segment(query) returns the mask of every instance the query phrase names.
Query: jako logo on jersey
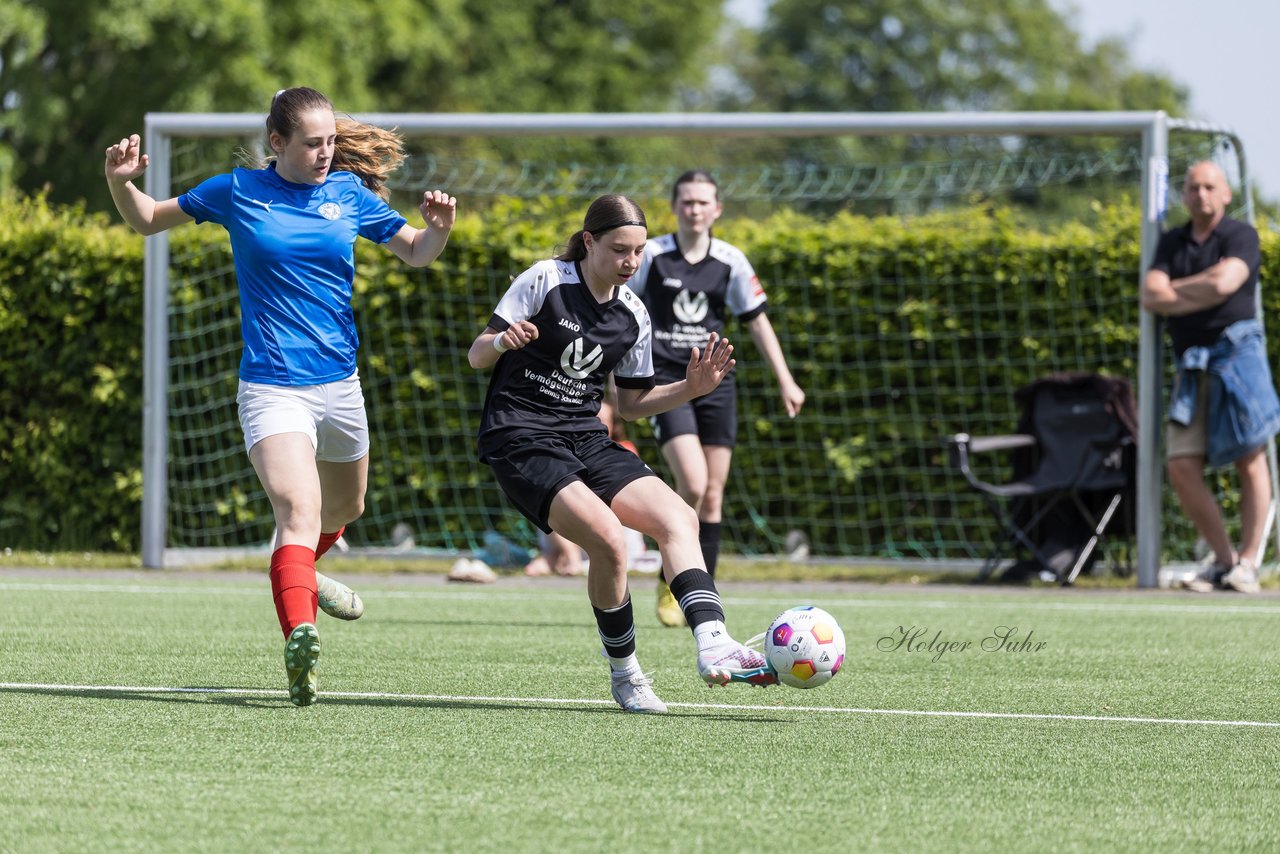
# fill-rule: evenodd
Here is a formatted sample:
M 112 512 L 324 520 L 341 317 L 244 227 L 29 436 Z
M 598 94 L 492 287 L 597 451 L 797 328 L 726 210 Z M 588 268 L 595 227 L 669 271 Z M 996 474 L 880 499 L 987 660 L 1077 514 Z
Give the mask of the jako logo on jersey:
M 568 345 L 562 353 L 560 363 L 562 371 L 573 379 L 583 380 L 599 367 L 602 361 L 603 355 L 601 346 L 597 345 L 589 354 L 583 355 L 584 343 L 582 338 L 577 338 Z
M 673 310 L 677 320 L 684 324 L 698 324 L 705 318 L 708 308 L 708 302 L 706 294 L 702 292 L 694 293 L 683 291 L 678 294 L 673 302 Z
M 753 296 L 762 296 L 764 293 L 762 285 L 760 283 L 758 276 L 752 276 L 751 283 L 753 290 Z
M 683 284 L 682 280 L 677 278 L 667 277 L 663 279 L 662 284 L 667 287 L 676 288 L 681 288 Z
M 318 212 L 326 219 L 332 221 L 338 219 L 341 215 L 341 209 L 338 204 L 331 202 L 327 202 L 318 207 Z
M 558 322 L 560 326 L 571 330 L 577 333 L 581 333 L 581 327 L 573 321 L 562 318 Z

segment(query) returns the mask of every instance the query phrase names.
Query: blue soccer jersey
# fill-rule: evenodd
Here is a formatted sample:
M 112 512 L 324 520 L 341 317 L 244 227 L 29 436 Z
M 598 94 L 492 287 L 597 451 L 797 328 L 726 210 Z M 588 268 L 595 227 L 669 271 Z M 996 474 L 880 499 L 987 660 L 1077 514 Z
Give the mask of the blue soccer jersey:
M 354 245 L 357 235 L 379 244 L 388 242 L 407 221 L 349 172 L 332 172 L 321 185 L 297 184 L 279 177 L 273 164 L 261 170 L 238 169 L 209 179 L 178 198 L 179 207 L 198 222 L 211 221 L 224 226 L 229 234 L 240 292 L 243 351 L 239 373 L 241 380 L 281 386 L 314 385 L 343 379 L 355 372 L 358 341 L 351 304 L 354 273 Z

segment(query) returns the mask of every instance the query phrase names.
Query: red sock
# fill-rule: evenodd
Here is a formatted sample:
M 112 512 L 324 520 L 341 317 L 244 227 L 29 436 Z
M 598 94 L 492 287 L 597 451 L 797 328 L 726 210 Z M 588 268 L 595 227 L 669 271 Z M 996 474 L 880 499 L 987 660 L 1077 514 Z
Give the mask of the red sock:
M 342 535 L 345 530 L 345 526 L 341 526 L 335 533 L 321 533 L 315 551 L 315 556 L 317 560 L 326 553 L 336 542 Z
M 316 621 L 318 602 L 314 550 L 301 545 L 283 545 L 274 552 L 271 560 L 270 579 L 278 617 L 285 638 L 299 623 Z

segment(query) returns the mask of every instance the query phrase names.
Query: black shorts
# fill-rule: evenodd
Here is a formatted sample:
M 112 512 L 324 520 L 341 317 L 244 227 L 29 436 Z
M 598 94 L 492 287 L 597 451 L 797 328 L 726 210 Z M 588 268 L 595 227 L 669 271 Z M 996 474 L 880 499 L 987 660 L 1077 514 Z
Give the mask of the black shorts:
M 680 435 L 696 434 L 702 444 L 733 447 L 736 443 L 736 386 L 730 377 L 708 394 L 652 418 L 651 425 L 656 440 L 661 445 Z
M 628 484 L 642 477 L 657 476 L 637 455 L 610 439 L 605 429 L 583 433 L 560 433 L 546 430 L 531 429 L 504 432 L 502 443 L 481 454 L 481 460 L 492 468 L 504 493 L 522 514 L 544 532 L 551 532 L 547 519 L 551 503 L 557 493 L 572 481 L 582 481 L 607 505 Z

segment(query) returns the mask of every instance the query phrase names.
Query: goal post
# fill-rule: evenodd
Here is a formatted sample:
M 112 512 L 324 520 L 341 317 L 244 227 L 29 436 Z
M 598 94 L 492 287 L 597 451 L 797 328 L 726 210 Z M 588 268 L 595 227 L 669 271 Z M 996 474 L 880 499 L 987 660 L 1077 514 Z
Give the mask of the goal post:
M 1167 206 L 1170 130 L 1230 140 L 1238 159 L 1238 180 L 1244 190 L 1246 214 L 1251 214 L 1252 202 L 1241 143 L 1228 128 L 1170 118 L 1164 112 L 1130 112 L 924 113 L 763 113 L 435 114 L 364 113 L 354 116 L 364 122 L 397 129 L 406 137 L 664 137 L 775 138 L 824 137 L 1034 137 L 1079 136 L 1139 140 L 1141 156 L 1140 221 L 1140 267 L 1132 271 L 1135 304 L 1145 265 L 1153 255 Z M 164 232 L 147 238 L 145 251 L 142 559 L 145 567 L 162 567 L 168 542 L 170 487 L 170 237 Z M 1156 317 L 1140 311 L 1138 366 L 1139 433 L 1136 532 L 1138 584 L 1155 587 L 1161 558 L 1163 466 L 1159 457 L 1162 396 L 1166 367 L 1162 360 L 1161 326 Z M 256 113 L 199 114 L 148 113 L 144 136 L 151 164 L 146 176 L 146 192 L 159 199 L 175 195 L 174 140 L 222 137 L 248 139 L 262 136 L 265 115 Z M 1272 447 L 1272 477 L 1277 477 Z

